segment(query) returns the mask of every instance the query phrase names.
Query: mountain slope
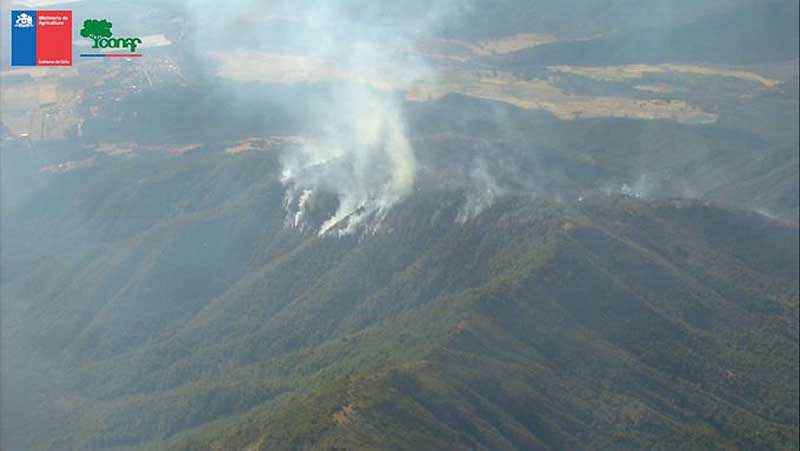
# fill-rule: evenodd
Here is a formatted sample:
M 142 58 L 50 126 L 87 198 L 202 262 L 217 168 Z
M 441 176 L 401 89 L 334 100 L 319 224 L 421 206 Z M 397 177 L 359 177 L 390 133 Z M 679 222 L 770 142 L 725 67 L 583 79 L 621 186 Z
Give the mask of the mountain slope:
M 188 441 L 180 450 L 213 444 L 221 449 L 241 449 L 255 442 L 255 449 L 538 449 L 640 447 L 656 444 L 662 450 L 726 445 L 753 449 L 796 446 L 797 366 L 792 357 L 797 351 L 796 252 L 776 250 L 782 240 L 796 241 L 796 231 L 756 217 L 745 217 L 696 204 L 635 205 L 626 200 L 610 207 L 605 200 L 571 216 L 554 215 L 551 205 L 508 201 L 481 216 L 476 222 L 444 238 L 446 248 L 436 247 L 399 278 L 415 287 L 448 286 L 446 290 L 409 302 L 406 296 L 378 296 L 382 302 L 406 311 L 367 330 L 339 346 L 358 348 L 340 352 L 358 352 L 371 334 L 394 335 L 395 346 L 427 349 L 418 357 L 393 359 L 372 370 L 358 371 L 282 402 L 267 412 L 256 412 L 235 429 L 212 430 L 209 436 Z M 779 256 L 768 275 L 753 268 L 762 263 L 751 259 L 758 247 L 773 248 Z M 734 223 L 729 235 L 709 236 L 709 228 L 696 225 L 699 218 Z M 473 268 L 462 257 L 467 246 L 474 256 L 489 248 L 487 267 Z M 756 240 L 731 255 L 725 250 L 743 233 Z M 491 236 L 503 235 L 509 247 L 494 248 Z M 435 282 L 458 270 L 460 282 Z M 533 237 L 553 240 L 552 246 L 535 246 Z M 488 226 L 498 234 L 480 234 Z
M 745 448 L 797 447 L 797 228 L 761 216 L 688 201 L 647 202 L 597 194 L 575 203 L 506 195 L 471 220 L 458 223 L 468 193 L 423 174 L 418 192 L 393 209 L 377 233 L 318 237 L 314 231 L 335 208 L 335 200 L 321 197 L 310 210 L 306 231 L 284 227 L 283 188 L 277 181 L 275 153 L 254 153 L 232 158 L 201 149 L 195 155 L 150 157 L 62 174 L 43 189 L 33 182 L 44 174 L 21 178 L 34 202 L 5 202 L 3 249 L 3 381 L 16 389 L 4 405 L 4 440 L 8 449 L 167 449 L 294 449 L 298 448 L 401 449 L 448 448 L 505 449 L 605 448 L 620 443 L 633 448 L 659 443 L 666 449 L 724 443 Z

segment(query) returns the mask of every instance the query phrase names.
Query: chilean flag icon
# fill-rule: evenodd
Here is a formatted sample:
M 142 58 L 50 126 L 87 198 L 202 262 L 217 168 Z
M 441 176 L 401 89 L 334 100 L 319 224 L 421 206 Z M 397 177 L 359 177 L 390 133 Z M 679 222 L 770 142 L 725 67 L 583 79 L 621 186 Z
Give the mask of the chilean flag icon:
M 11 40 L 11 59 L 12 66 L 72 66 L 72 11 L 34 10 L 13 10 L 11 18 L 12 35 Z

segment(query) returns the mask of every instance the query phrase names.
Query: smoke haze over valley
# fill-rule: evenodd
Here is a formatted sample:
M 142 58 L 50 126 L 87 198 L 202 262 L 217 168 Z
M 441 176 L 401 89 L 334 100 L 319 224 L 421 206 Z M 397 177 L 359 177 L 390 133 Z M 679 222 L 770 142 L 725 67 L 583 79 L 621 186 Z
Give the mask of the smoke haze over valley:
M 800 212 L 798 5 L 797 0 L 445 0 L 390 3 L 361 0 L 4 1 L 0 24 L 0 450 L 194 451 L 321 450 L 797 449 L 800 413 L 798 216 Z M 10 67 L 11 9 L 73 10 L 73 67 Z M 77 32 L 88 18 L 112 21 L 115 36 L 142 36 L 141 58 L 80 58 L 92 43 Z

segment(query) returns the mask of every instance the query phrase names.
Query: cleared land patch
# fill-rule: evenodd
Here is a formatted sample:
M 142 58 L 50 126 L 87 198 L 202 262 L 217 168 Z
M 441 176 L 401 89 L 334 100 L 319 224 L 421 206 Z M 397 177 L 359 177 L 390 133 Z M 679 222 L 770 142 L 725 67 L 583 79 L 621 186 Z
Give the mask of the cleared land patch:
M 700 124 L 715 123 L 719 117 L 715 114 L 706 112 L 684 101 L 644 100 L 621 97 L 596 97 L 570 94 L 544 80 L 521 80 L 504 73 L 490 72 L 486 76 L 474 75 L 470 73 L 450 74 L 437 84 L 421 84 L 408 91 L 407 98 L 412 101 L 426 101 L 438 99 L 450 93 L 454 93 L 511 104 L 521 108 L 547 110 L 562 119 L 571 120 L 582 118 L 616 117 L 649 120 L 672 120 L 689 123 Z
M 602 81 L 621 81 L 629 79 L 640 79 L 650 74 L 683 73 L 687 74 L 728 77 L 760 84 L 767 88 L 772 88 L 780 84 L 780 81 L 768 78 L 753 72 L 716 66 L 684 65 L 665 64 L 661 65 L 631 65 L 609 66 L 552 66 L 547 68 L 554 72 L 568 73 Z

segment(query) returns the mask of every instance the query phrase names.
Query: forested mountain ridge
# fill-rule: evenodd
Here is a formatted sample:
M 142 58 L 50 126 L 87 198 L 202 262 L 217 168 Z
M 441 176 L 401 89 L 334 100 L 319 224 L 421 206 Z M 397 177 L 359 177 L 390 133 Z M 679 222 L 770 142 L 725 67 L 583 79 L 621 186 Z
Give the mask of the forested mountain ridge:
M 797 0 L 421 0 L 391 3 L 363 0 L 85 1 L 69 3 L 74 18 L 106 18 L 120 34 L 143 36 L 142 58 L 86 58 L 67 68 L 3 68 L 0 80 L 0 447 L 4 451 L 508 450 L 587 449 L 783 450 L 799 448 L 800 188 Z M 6 1 L 0 25 L 9 26 Z
M 42 449 L 101 449 L 138 445 L 136 437 L 154 436 L 157 449 L 174 441 L 179 449 L 221 449 L 319 447 L 399 449 L 463 446 L 484 449 L 583 447 L 600 449 L 618 443 L 692 447 L 723 442 L 742 447 L 791 447 L 796 445 L 797 313 L 797 226 L 692 200 L 645 202 L 624 196 L 593 195 L 568 203 L 527 196 L 507 195 L 466 223 L 457 221 L 466 193 L 426 185 L 391 212 L 378 232 L 341 237 L 316 235 L 312 226 L 334 205 L 319 204 L 306 232 L 285 227 L 280 184 L 269 180 L 270 154 L 255 154 L 234 160 L 198 155 L 186 157 L 196 163 L 190 189 L 184 210 L 167 213 L 137 197 L 120 214 L 106 209 L 143 188 L 120 185 L 96 192 L 118 201 L 66 196 L 80 203 L 29 214 L 36 225 L 43 215 L 63 218 L 47 227 L 68 231 L 73 220 L 84 224 L 96 245 L 74 247 L 66 234 L 59 255 L 31 259 L 28 270 L 5 274 L 4 309 L 17 308 L 18 330 L 5 330 L 27 345 L 16 349 L 6 341 L 6 361 L 36 354 L 47 365 L 31 368 L 33 388 L 50 376 L 46 390 L 71 394 L 87 407 L 80 414 L 51 411 L 57 428 L 66 416 L 84 433 L 62 435 Z M 39 286 L 26 307 L 13 300 L 46 274 L 53 286 Z M 177 196 L 186 173 L 179 171 L 163 179 Z M 150 414 L 132 422 L 130 415 L 146 404 Z M 219 179 L 220 173 L 238 180 L 239 191 Z M 135 224 L 143 224 L 124 233 L 114 223 Z M 180 438 L 202 426 L 199 437 Z M 26 255 L 37 254 L 31 241 Z

